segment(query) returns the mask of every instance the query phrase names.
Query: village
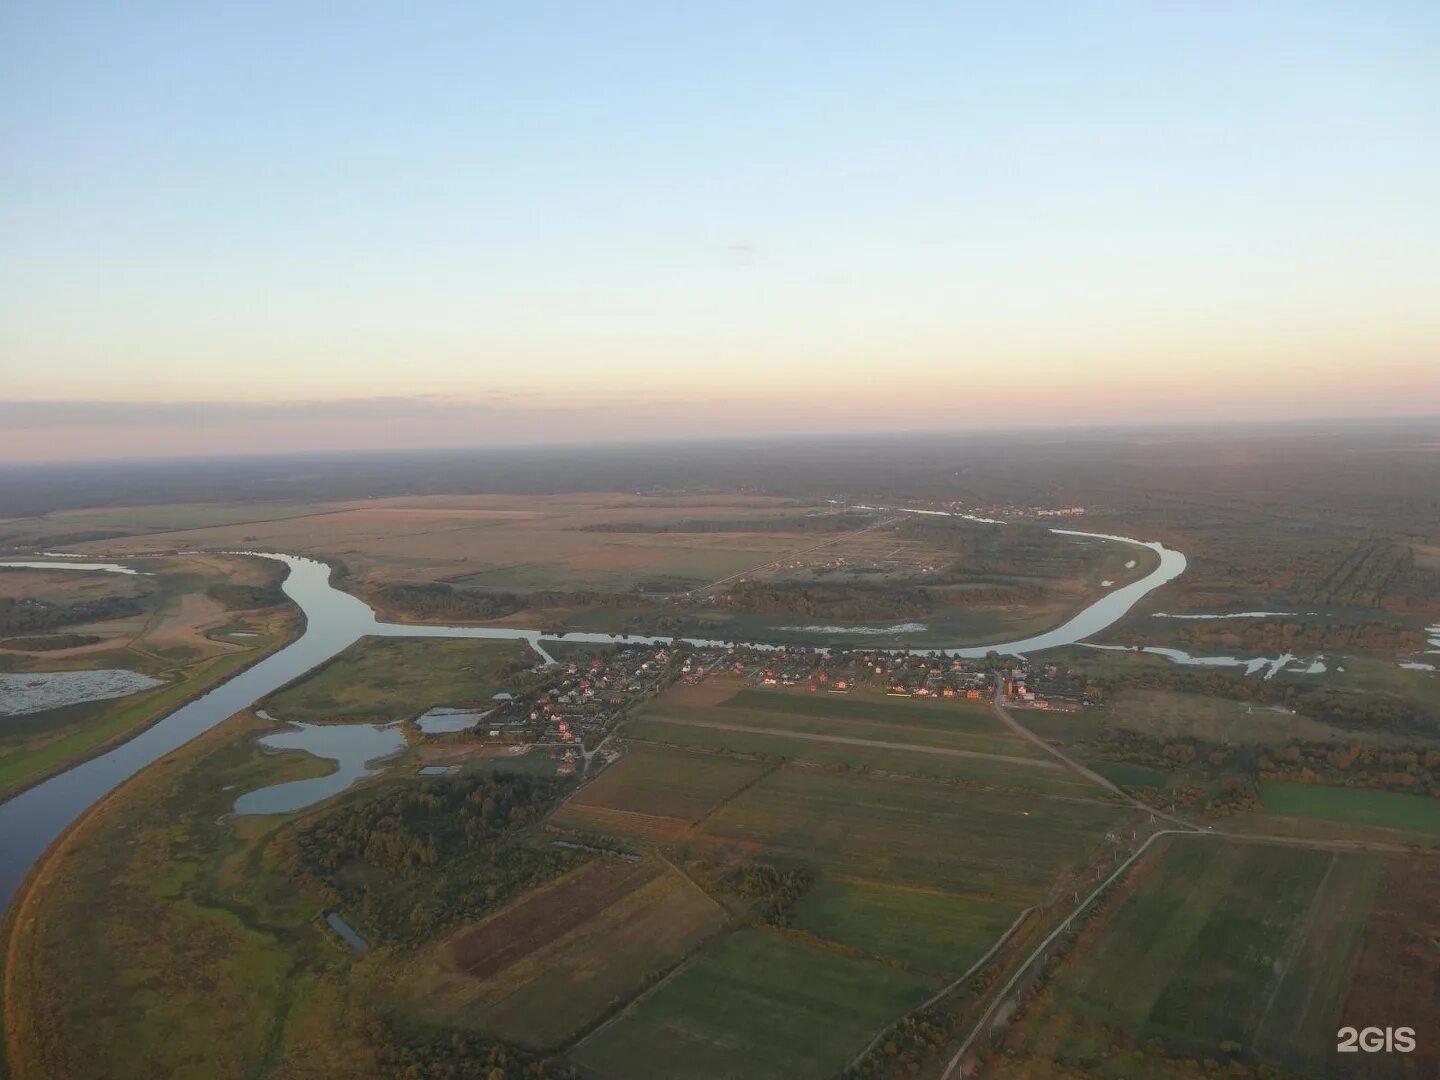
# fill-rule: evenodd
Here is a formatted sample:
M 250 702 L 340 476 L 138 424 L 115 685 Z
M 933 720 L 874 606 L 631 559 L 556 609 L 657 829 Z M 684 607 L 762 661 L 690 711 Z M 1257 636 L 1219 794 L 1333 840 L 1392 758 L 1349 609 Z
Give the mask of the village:
M 1093 704 L 1082 681 L 1061 664 L 1032 664 L 1026 657 L 939 658 L 860 649 L 823 652 L 805 649 L 760 650 L 740 645 L 703 647 L 591 646 L 577 645 L 550 647 L 561 656 L 550 664 L 539 662 L 525 674 L 535 685 L 528 691 L 497 693 L 492 708 L 483 713 L 451 712 L 474 717 L 473 725 L 421 731 L 425 738 L 452 747 L 462 743 L 514 748 L 514 753 L 544 752 L 557 760 L 557 775 L 585 774 L 590 762 L 629 711 L 676 682 L 692 686 L 718 674 L 760 687 L 801 688 L 815 694 L 883 693 L 888 696 L 938 699 L 991 700 L 1000 679 L 1009 706 L 1074 712 Z

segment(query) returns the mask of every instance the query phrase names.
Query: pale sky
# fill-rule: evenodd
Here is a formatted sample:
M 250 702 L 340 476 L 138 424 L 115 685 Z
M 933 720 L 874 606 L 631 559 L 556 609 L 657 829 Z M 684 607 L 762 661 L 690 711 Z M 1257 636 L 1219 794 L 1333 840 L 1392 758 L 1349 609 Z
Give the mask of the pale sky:
M 0 18 L 0 458 L 35 459 L 798 432 L 952 428 L 1177 419 L 1440 414 L 1440 4 L 1416 3 L 667 3 L 116 3 L 9 0 Z

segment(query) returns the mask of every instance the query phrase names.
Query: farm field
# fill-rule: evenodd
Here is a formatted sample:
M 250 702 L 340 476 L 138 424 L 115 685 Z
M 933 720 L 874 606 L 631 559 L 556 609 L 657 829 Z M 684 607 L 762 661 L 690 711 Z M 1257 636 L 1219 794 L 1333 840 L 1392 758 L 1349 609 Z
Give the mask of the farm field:
M 724 909 L 678 872 L 654 861 L 632 864 L 619 859 L 599 859 L 554 885 L 535 891 L 481 925 L 460 931 L 418 962 L 407 956 L 396 965 L 405 973 L 406 1013 L 427 1023 L 454 1026 L 540 1049 L 560 1045 L 604 1014 L 615 1002 L 628 1000 L 724 926 Z
M 825 878 L 811 887 L 796 906 L 792 925 L 824 939 L 839 941 L 881 959 L 897 962 L 913 971 L 954 976 L 964 970 L 969 962 L 985 953 L 1017 916 L 1014 904 L 1007 899 L 987 899 L 921 886 L 892 884 L 882 880 L 860 881 L 837 876 Z
M 918 976 L 869 960 L 842 955 L 762 930 L 738 930 L 709 945 L 675 975 L 640 998 L 614 1020 L 580 1043 L 572 1057 L 599 1076 L 616 1080 L 643 1075 L 712 1080 L 717 1077 L 823 1078 L 841 1071 L 879 1028 L 923 999 L 932 984 Z
M 788 919 L 796 929 L 928 976 L 958 975 L 986 950 L 1024 908 L 1041 900 L 1105 846 L 1107 832 L 1130 828 L 1133 814 L 1102 800 L 1093 785 L 1049 759 L 1026 757 L 1032 747 L 1004 731 L 986 705 L 966 701 L 929 702 L 875 695 L 847 697 L 749 689 L 716 677 L 696 686 L 677 686 L 646 705 L 623 729 L 628 755 L 575 795 L 550 818 L 554 825 L 643 845 L 653 842 L 808 871 L 813 877 Z M 932 760 L 961 764 L 966 768 L 926 778 L 921 765 Z M 1014 759 L 953 747 L 995 744 L 1017 749 Z M 916 739 L 909 751 L 888 749 L 876 736 Z M 728 723 L 733 716 L 750 721 L 750 730 Z
M 1059 1062 L 1089 1075 L 1172 1076 L 1165 1059 L 1240 1057 L 1308 1075 L 1332 1074 L 1336 1029 L 1348 1020 L 1347 994 L 1363 993 L 1364 975 L 1352 977 L 1367 929 L 1387 867 L 1384 857 L 1231 842 L 1213 837 L 1178 837 L 1135 869 L 1129 883 L 1086 924 L 1052 981 L 1052 991 L 1006 1036 L 1004 1053 L 1013 1061 Z M 1424 1075 L 1400 1060 L 1397 1076 Z M 1020 1064 L 997 1075 L 1030 1076 Z M 1144 1046 L 1143 1061 L 1133 1052 Z
M 550 818 L 553 824 L 563 828 L 657 839 L 677 839 L 722 802 L 762 777 L 772 766 L 765 763 L 708 754 L 698 754 L 645 746 L 635 746 L 619 761 L 578 792 Z
M 864 770 L 1093 798 L 1094 787 L 1058 765 L 1036 747 L 1006 730 L 985 703 L 954 698 L 941 703 L 875 694 L 849 696 L 746 689 L 696 705 L 679 686 L 648 703 L 626 727 L 630 739 L 778 760 L 790 759 Z
M 1334 787 L 1315 784 L 1268 781 L 1260 785 L 1260 798 L 1267 812 L 1278 815 L 1316 819 L 1424 833 L 1431 836 L 1440 836 L 1440 799 L 1371 789 Z
M 805 862 L 832 874 L 947 889 L 967 895 L 992 896 L 1027 901 L 1045 892 L 1066 866 L 1084 859 L 1098 846 L 1105 832 L 1129 820 L 1129 812 L 1110 805 L 970 789 L 920 781 L 860 776 L 787 765 L 763 778 L 701 823 L 696 838 L 762 852 L 779 862 Z
M 343 719 L 395 720 L 412 718 L 435 706 L 486 706 L 503 682 L 502 668 L 507 665 L 531 666 L 536 654 L 522 641 L 366 637 L 355 643 L 324 665 L 267 697 L 262 705 L 280 719 L 303 722 Z

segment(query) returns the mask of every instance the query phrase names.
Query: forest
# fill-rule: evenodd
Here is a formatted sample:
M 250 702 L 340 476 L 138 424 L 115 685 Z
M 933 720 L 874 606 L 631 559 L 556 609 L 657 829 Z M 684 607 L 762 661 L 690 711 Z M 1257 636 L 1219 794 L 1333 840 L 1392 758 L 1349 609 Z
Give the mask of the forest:
M 394 943 L 415 943 L 454 923 L 482 918 L 515 892 L 559 873 L 580 858 L 574 851 L 526 842 L 521 832 L 538 821 L 567 786 L 559 781 L 528 775 L 497 772 L 441 779 L 422 784 L 398 783 L 384 786 L 368 796 L 342 804 L 302 828 L 293 838 L 295 873 L 321 888 L 329 900 L 354 913 L 379 940 Z
M 35 599 L 22 599 L 11 597 L 0 597 L 0 635 L 18 635 L 43 633 L 60 627 L 127 617 L 143 613 L 144 609 L 135 599 L 122 597 L 106 597 L 75 601 L 67 604 Z

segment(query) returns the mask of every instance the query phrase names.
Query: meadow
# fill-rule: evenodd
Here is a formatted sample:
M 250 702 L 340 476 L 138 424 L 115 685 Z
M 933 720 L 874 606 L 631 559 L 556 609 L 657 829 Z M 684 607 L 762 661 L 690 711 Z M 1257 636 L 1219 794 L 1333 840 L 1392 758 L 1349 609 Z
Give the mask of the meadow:
M 503 684 L 509 667 L 532 667 L 537 655 L 522 641 L 504 641 L 366 637 L 352 645 L 326 663 L 266 697 L 261 706 L 284 720 L 303 722 L 352 719 L 369 721 L 410 719 L 435 706 L 486 707 Z
M 0 719 L 0 800 L 125 740 L 187 702 L 289 642 L 298 628 L 294 609 L 277 593 L 272 593 L 274 571 L 258 560 L 199 555 L 141 565 L 147 573 L 133 576 L 97 572 L 0 569 L 0 596 L 41 602 L 64 612 L 71 605 L 118 599 L 134 605 L 135 613 L 100 621 L 65 624 L 59 629 L 79 636 L 85 643 L 61 649 L 0 649 L 0 672 L 71 672 L 122 668 L 157 679 L 162 684 L 125 697 L 85 702 Z
M 976 523 L 899 520 L 874 530 L 883 513 L 837 515 L 830 504 L 815 499 L 736 494 L 641 497 L 621 492 L 575 492 L 566 494 L 417 495 L 308 503 L 188 504 L 58 511 L 0 526 L 0 542 L 39 543 L 113 556 L 148 551 L 262 549 L 325 557 L 345 566 L 345 584 L 394 620 L 435 618 L 396 588 L 442 583 L 466 597 L 500 594 L 520 597 L 525 609 L 517 614 L 478 613 L 474 619 L 621 631 L 684 631 L 777 640 L 858 640 L 899 644 L 982 642 L 1024 636 L 1054 626 L 1115 583 L 1143 574 L 1147 566 L 1126 567 L 1136 554 L 1102 542 L 1050 535 L 1034 525 L 1007 531 Z M 928 629 L 886 639 L 867 634 L 797 632 L 797 625 L 885 621 L 897 595 Z M 771 589 L 758 606 L 746 600 L 746 589 Z

